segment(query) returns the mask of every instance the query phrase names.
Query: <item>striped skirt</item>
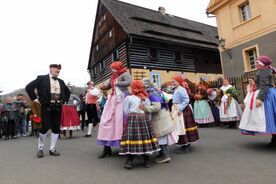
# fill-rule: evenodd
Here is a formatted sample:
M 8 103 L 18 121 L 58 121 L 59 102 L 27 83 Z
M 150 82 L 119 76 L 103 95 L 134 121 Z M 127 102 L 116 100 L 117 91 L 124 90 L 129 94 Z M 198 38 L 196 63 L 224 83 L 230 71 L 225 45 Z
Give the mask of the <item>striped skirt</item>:
M 158 141 L 154 134 L 153 129 L 150 123 L 145 114 L 131 113 L 129 113 L 127 117 L 127 121 L 124 128 L 123 133 L 122 139 L 120 145 L 120 155 L 132 154 L 135 155 L 151 154 L 155 152 L 160 150 L 160 148 L 158 144 Z
M 194 119 L 193 113 L 191 108 L 189 104 L 184 110 L 183 113 L 184 121 L 186 132 L 186 134 L 185 135 L 181 135 L 179 136 L 178 145 L 186 145 L 197 142 L 197 141 L 199 138 L 198 130 L 197 127 L 196 123 Z

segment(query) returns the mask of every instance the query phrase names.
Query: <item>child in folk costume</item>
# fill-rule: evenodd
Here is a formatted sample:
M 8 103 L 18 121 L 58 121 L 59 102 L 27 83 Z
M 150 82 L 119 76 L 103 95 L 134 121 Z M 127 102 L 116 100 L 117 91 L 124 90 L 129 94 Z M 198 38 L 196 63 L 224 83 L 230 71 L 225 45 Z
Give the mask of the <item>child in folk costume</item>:
M 223 81 L 223 85 L 220 89 L 222 90 L 223 94 L 222 99 L 221 97 L 220 112 L 220 121 L 229 123 L 229 128 L 236 128 L 236 122 L 239 121 L 242 115 L 242 111 L 237 101 L 237 90 L 230 84 L 228 79 L 224 79 Z
M 98 158 L 103 158 L 107 156 L 112 154 L 111 147 L 120 147 L 120 141 L 122 137 L 123 131 L 123 125 L 125 116 L 123 112 L 124 106 L 124 101 L 125 97 L 129 95 L 128 87 L 130 86 L 132 79 L 131 75 L 129 74 L 121 61 L 116 61 L 111 64 L 110 68 L 112 71 L 112 75 L 109 83 L 101 87 L 101 90 L 107 90 L 111 89 L 111 93 L 108 98 L 104 107 L 100 122 L 97 140 L 97 144 L 105 146 L 102 153 Z
M 208 98 L 207 89 L 201 82 L 196 85 L 196 92 L 194 96 L 195 100 L 194 105 L 194 115 L 195 121 L 197 124 L 202 126 L 207 124 L 207 125 L 212 123 L 214 122 L 214 118 L 212 112 L 208 103 Z
M 31 109 L 32 115 L 30 117 L 32 124 L 33 131 L 32 129 L 33 136 L 34 135 L 38 136 L 39 134 L 39 130 L 41 127 L 41 107 L 40 103 L 35 102 L 31 102 L 31 106 L 32 110 Z
M 133 167 L 133 160 L 135 155 L 143 155 L 144 159 L 144 166 L 149 168 L 149 155 L 155 152 L 160 150 L 157 139 L 154 134 L 151 124 L 148 118 L 143 109 L 145 104 L 148 99 L 148 95 L 144 88 L 142 81 L 138 80 L 134 80 L 131 84 L 131 96 L 126 97 L 124 104 L 124 111 L 127 115 L 126 123 L 124 127 L 123 136 L 121 142 L 120 151 L 119 155 L 128 155 L 127 160 L 125 164 L 125 168 L 130 169 Z
M 144 79 L 142 80 L 147 92 L 149 95 L 149 99 L 151 103 L 150 105 L 147 104 L 144 111 L 150 115 L 151 122 L 155 135 L 158 139 L 158 142 L 160 146 L 161 150 L 159 151 L 159 155 L 155 158 L 155 162 L 158 163 L 165 163 L 170 161 L 171 159 L 170 155 L 168 153 L 167 146 L 170 145 L 177 143 L 178 139 L 178 135 L 174 124 L 171 117 L 167 102 L 166 101 L 165 93 L 159 90 L 155 87 L 154 86 L 149 79 Z
M 208 101 L 214 118 L 215 122 L 215 126 L 219 126 L 220 124 L 220 118 L 219 109 L 221 97 L 222 97 L 222 93 L 220 89 L 209 88 L 207 91 L 208 97 Z
M 266 134 L 272 135 L 272 139 L 268 146 L 271 147 L 276 147 L 276 104 L 276 90 L 274 87 L 273 72 L 275 74 L 276 70 L 270 66 L 272 62 L 270 58 L 266 56 L 260 56 L 256 61 L 256 68 L 258 69 L 256 77 L 256 89 L 253 88 L 249 95 L 248 100 L 245 107 L 244 113 L 241 120 L 240 127 L 242 133 L 247 135 Z
M 194 119 L 192 109 L 190 104 L 189 106 L 190 98 L 187 92 L 189 89 L 187 83 L 186 83 L 181 75 L 177 75 L 172 78 L 172 85 L 175 87 L 173 97 L 172 104 L 173 102 L 172 111 L 172 115 L 173 119 L 175 122 L 179 137 L 178 144 L 181 145 L 181 149 L 176 152 L 177 153 L 186 153 L 190 151 L 190 144 L 196 142 L 199 138 L 198 132 L 197 130 L 197 126 Z
M 79 116 L 76 108 L 81 101 L 76 95 L 71 94 L 69 98 L 68 103 L 63 105 L 62 109 L 61 124 L 61 129 L 63 132 L 64 137 L 66 137 L 66 131 L 69 130 L 69 139 L 71 139 L 73 135 L 73 130 L 78 130 L 80 129 L 80 125 Z
M 246 87 L 247 92 L 246 96 L 244 100 L 244 105 L 246 105 L 249 101 L 250 103 L 250 100 L 253 92 L 254 93 L 256 90 L 256 84 L 254 80 L 254 78 L 250 77 L 248 80 L 249 83 Z

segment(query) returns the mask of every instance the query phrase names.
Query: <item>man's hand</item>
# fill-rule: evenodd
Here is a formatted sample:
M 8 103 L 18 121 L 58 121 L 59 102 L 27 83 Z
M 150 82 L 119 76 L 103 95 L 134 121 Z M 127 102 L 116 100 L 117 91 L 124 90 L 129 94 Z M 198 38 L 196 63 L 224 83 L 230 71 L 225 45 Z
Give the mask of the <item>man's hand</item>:
M 256 106 L 257 108 L 262 106 L 262 102 L 263 103 L 261 100 L 257 99 L 256 99 Z
M 38 99 L 34 99 L 36 100 L 33 100 L 33 102 L 40 104 L 39 100 Z

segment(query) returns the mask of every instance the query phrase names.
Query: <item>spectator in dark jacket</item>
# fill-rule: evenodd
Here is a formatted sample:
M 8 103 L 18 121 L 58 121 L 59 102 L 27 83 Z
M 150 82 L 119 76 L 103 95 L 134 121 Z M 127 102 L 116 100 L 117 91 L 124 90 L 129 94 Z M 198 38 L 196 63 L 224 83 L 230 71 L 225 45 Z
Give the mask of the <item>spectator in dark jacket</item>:
M 15 135 L 15 122 L 17 115 L 18 110 L 15 104 L 15 103 L 12 102 L 12 98 L 11 97 L 7 97 L 6 100 L 6 104 L 4 104 L 3 108 L 4 116 L 7 120 L 5 133 L 5 137 L 4 140 L 8 140 L 11 136 L 12 139 L 18 138 Z

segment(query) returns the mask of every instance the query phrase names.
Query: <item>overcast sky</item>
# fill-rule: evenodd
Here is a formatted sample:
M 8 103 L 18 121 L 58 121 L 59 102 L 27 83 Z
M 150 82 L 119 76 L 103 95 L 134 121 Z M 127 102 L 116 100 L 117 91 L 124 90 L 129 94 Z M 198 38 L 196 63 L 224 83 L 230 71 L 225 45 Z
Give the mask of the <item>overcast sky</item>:
M 0 61 L 1 65 L 0 76 L 0 90 L 4 90 L 5 93 L 24 87 L 29 82 L 34 79 L 39 75 L 48 73 L 48 67 L 50 63 L 58 63 L 62 64 L 62 68 L 60 76 L 67 83 L 69 80 L 71 84 L 78 86 L 83 86 L 89 78 L 87 68 L 93 29 L 98 0 L 0 0 Z M 215 18 L 207 18 L 205 11 L 210 0 L 123 0 L 123 1 L 145 7 L 151 9 L 157 10 L 159 6 L 164 6 L 167 13 L 181 17 L 212 25 L 216 25 Z

